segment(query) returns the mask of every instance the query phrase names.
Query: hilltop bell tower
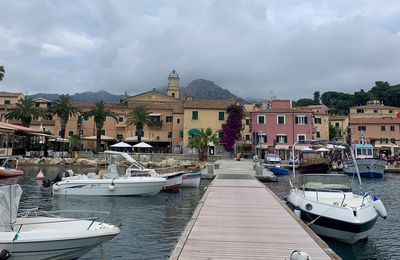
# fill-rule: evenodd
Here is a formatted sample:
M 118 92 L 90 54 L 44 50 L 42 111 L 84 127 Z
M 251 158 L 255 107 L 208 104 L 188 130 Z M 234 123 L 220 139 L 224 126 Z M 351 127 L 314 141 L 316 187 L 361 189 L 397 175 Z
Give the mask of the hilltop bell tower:
M 169 74 L 168 78 L 168 82 L 167 95 L 179 99 L 179 76 L 176 72 L 174 68 L 173 71 Z

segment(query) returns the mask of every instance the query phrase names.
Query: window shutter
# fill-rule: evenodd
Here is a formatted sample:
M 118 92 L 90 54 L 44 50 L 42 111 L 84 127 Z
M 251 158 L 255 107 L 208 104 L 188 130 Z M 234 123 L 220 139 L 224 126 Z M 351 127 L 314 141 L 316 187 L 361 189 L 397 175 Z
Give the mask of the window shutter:
M 284 142 L 287 143 L 288 141 L 287 140 L 287 136 L 284 136 Z
M 276 143 L 279 143 L 279 136 L 277 134 L 276 139 Z
M 308 117 L 306 115 L 304 118 L 304 123 L 307 124 L 307 121 Z
M 298 124 L 298 116 L 296 116 L 295 119 L 295 123 Z

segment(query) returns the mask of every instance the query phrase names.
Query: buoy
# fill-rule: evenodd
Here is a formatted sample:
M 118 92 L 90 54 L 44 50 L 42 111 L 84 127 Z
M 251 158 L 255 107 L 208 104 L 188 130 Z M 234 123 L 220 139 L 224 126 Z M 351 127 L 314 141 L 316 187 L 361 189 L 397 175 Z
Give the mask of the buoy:
M 386 219 L 387 215 L 387 212 L 382 202 L 378 197 L 374 196 L 373 201 L 373 206 L 376 211 L 380 217 Z
M 300 250 L 294 250 L 290 255 L 290 260 L 312 260 L 311 256 L 307 253 Z
M 43 180 L 44 179 L 44 175 L 42 171 L 38 171 L 40 172 L 36 175 L 36 180 Z
M 114 191 L 115 189 L 114 183 L 113 185 L 112 183 L 109 187 L 110 192 L 111 191 Z
M 53 186 L 53 191 L 58 191 L 60 189 L 59 185 L 55 184 Z

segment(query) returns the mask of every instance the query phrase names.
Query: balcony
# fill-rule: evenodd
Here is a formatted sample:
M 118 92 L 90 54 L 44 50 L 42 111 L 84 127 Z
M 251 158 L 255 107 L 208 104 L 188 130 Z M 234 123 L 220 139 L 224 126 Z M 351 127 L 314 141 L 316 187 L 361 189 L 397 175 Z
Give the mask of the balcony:
M 154 129 L 158 129 L 162 128 L 163 120 L 151 120 L 151 121 L 148 125 L 148 127 Z

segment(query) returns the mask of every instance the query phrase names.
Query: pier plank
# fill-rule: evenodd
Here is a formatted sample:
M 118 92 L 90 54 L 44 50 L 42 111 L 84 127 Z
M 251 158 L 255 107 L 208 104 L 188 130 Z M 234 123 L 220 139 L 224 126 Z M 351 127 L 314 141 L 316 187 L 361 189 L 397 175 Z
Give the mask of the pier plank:
M 341 259 L 305 225 L 295 217 L 271 191 L 254 178 L 238 178 L 247 172 L 251 173 L 251 163 L 230 161 L 221 164 L 217 172 L 218 176 L 212 183 L 204 195 L 171 256 L 170 259 L 288 259 L 292 251 L 299 249 L 309 253 L 313 259 Z M 237 173 L 238 177 L 229 177 Z

